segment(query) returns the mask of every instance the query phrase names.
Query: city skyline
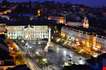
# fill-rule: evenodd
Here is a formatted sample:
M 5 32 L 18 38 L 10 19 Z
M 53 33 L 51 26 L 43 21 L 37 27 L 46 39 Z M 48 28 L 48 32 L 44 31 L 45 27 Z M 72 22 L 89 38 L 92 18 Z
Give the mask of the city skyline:
M 64 3 L 64 2 L 68 3 L 77 4 L 81 4 L 94 7 L 101 7 L 106 6 L 106 0 L 40 0 L 41 3 L 42 2 L 47 1 L 52 1 Z M 15 2 L 26 2 L 33 1 L 31 2 L 35 1 L 40 1 L 37 0 L 8 0 L 6 1 Z

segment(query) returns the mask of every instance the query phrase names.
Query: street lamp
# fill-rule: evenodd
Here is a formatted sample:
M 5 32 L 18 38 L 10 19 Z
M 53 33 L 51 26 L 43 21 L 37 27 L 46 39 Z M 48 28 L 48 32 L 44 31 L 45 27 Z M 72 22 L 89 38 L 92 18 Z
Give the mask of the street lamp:
M 41 16 L 41 10 L 39 8 L 37 11 L 37 16 Z

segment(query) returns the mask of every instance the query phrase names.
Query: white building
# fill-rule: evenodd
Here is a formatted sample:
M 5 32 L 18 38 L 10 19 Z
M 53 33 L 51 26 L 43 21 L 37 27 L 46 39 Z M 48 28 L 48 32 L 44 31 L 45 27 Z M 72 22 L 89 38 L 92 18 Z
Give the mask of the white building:
M 16 39 L 21 38 L 25 40 L 34 40 L 39 39 L 48 38 L 48 26 L 36 26 L 30 27 L 29 25 L 26 29 L 25 26 L 8 26 L 7 29 L 8 30 L 7 35 L 9 37 L 12 39 Z

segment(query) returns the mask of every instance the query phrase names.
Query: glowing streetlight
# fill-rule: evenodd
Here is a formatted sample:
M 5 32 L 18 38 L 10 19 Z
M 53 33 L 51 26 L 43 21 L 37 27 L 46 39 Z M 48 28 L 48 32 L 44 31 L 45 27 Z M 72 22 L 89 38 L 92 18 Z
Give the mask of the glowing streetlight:
M 85 63 L 85 61 L 84 60 L 80 58 L 78 62 L 79 62 L 80 65 L 84 65 Z
M 53 18 L 50 16 L 49 15 L 48 20 L 51 20 Z
M 66 50 L 63 51 L 63 55 L 65 58 L 67 53 Z
M 70 64 L 68 62 L 64 62 L 64 66 L 70 66 Z
M 41 10 L 39 8 L 37 11 L 37 16 L 41 16 Z
M 35 53 L 36 55 L 40 55 L 40 54 L 37 50 Z
M 92 56 L 94 57 L 96 57 L 100 54 L 96 53 L 93 53 Z

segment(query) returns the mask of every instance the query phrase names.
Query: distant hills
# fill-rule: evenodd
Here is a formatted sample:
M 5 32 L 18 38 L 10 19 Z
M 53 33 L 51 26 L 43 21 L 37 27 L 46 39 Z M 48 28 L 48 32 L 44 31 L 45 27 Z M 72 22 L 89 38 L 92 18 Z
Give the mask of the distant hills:
M 31 2 L 37 1 L 41 2 L 48 1 L 52 1 L 64 3 L 79 4 L 86 5 L 92 7 L 101 7 L 105 6 L 106 8 L 106 0 L 8 0 L 6 1 L 15 2 L 26 2 L 33 1 Z M 0 1 L 4 1 L 2 0 L 0 0 Z

